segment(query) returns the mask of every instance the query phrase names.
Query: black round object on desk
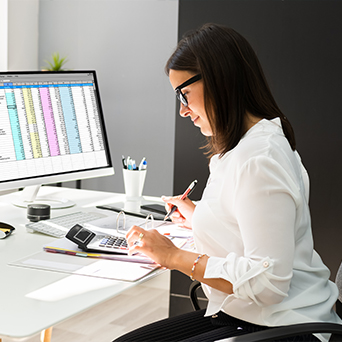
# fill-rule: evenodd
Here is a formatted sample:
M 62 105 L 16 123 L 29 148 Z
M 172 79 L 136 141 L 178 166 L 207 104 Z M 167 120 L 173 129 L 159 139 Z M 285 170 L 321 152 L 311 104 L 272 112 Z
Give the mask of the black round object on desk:
M 45 220 L 50 218 L 50 206 L 45 204 L 31 204 L 27 206 L 27 217 L 30 221 L 35 222 L 37 222 L 41 220 Z

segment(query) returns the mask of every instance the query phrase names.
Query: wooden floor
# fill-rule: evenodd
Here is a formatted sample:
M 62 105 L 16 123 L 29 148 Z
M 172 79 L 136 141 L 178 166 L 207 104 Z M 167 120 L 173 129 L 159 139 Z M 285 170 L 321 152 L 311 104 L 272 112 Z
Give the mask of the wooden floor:
M 53 329 L 51 342 L 109 342 L 121 335 L 138 327 L 154 321 L 168 316 L 169 304 L 169 293 L 168 289 L 160 288 L 156 282 L 160 283 L 161 279 L 155 282 L 154 278 L 146 283 L 126 291 L 120 295 L 81 314 L 57 325 Z M 20 341 L 31 342 L 40 342 L 40 336 L 39 335 Z M 165 272 L 162 276 L 167 282 L 169 278 L 169 272 Z M 16 340 L 3 338 L 1 342 L 12 342 Z

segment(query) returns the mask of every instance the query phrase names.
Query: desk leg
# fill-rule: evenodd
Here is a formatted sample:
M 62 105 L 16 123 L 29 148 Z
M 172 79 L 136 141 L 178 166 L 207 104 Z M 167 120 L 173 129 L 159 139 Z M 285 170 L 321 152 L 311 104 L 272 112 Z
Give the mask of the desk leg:
M 47 329 L 42 331 L 41 333 L 40 340 L 42 342 L 50 342 L 51 340 L 52 332 L 52 328 L 54 327 L 51 327 Z

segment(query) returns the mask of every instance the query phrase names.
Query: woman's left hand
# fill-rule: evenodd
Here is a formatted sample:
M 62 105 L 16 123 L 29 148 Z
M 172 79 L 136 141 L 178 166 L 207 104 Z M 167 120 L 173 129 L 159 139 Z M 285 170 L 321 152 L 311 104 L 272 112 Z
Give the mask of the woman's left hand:
M 129 254 L 131 255 L 138 252 L 144 254 L 149 257 L 155 262 L 159 264 L 164 267 L 171 268 L 172 262 L 174 256 L 180 249 L 174 245 L 171 240 L 154 229 L 146 230 L 138 226 L 134 226 L 127 232 L 126 237 L 129 248 Z

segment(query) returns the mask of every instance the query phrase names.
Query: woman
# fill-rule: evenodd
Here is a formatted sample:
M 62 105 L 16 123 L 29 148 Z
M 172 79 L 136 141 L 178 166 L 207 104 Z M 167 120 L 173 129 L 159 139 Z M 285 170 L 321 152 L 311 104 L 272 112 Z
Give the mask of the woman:
M 316 321 L 341 322 L 332 308 L 338 296 L 337 288 L 329 279 L 329 271 L 314 250 L 308 202 L 309 194 L 309 183 L 307 174 L 297 152 L 293 130 L 288 120 L 279 109 L 271 93 L 258 60 L 252 48 L 242 36 L 232 29 L 213 24 L 208 24 L 182 39 L 167 63 L 166 70 L 173 88 L 181 102 L 180 116 L 189 117 L 208 139 L 208 148 L 211 155 L 209 178 L 201 200 L 196 205 L 188 199 L 182 200 L 177 197 L 163 197 L 168 210 L 175 204 L 178 208 L 172 216 L 173 221 L 193 230 L 196 252 L 191 252 L 178 249 L 169 240 L 154 230 L 148 231 L 134 225 L 127 235 L 131 253 L 142 252 L 164 267 L 178 270 L 202 282 L 204 291 L 209 301 L 207 309 L 154 323 L 123 336 L 117 341 L 213 341 L 270 327 Z M 326 335 L 308 335 L 284 341 L 326 341 Z

